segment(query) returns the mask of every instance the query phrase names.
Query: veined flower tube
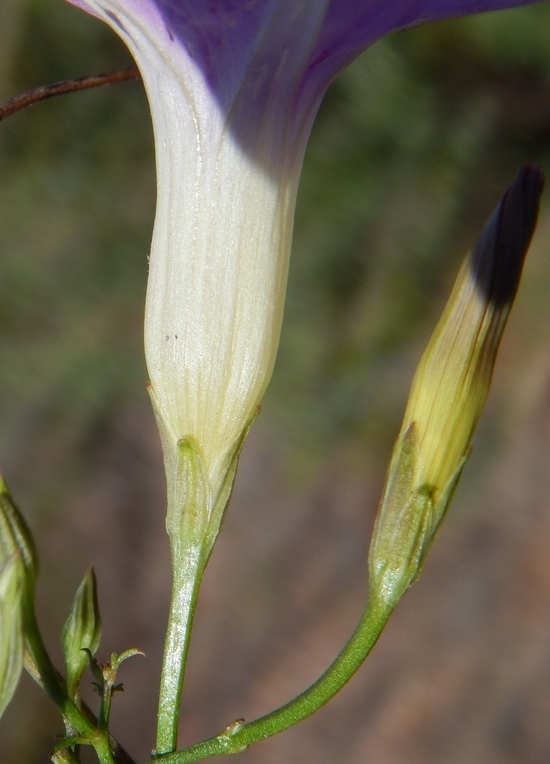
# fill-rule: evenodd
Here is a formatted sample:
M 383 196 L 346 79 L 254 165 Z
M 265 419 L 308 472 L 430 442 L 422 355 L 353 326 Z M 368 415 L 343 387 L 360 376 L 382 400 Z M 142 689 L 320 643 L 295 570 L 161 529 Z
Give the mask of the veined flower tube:
M 72 0 L 76 4 L 105 20 L 127 43 L 141 70 L 150 102 L 155 135 L 158 181 L 157 211 L 151 252 L 145 323 L 145 346 L 153 401 L 163 438 L 170 494 L 178 490 L 174 482 L 176 444 L 185 439 L 195 448 L 208 483 L 208 514 L 226 478 L 227 471 L 270 378 L 280 334 L 296 194 L 306 142 L 320 100 L 332 78 L 362 50 L 387 33 L 411 25 L 447 17 L 525 4 L 524 0 L 227 0 Z

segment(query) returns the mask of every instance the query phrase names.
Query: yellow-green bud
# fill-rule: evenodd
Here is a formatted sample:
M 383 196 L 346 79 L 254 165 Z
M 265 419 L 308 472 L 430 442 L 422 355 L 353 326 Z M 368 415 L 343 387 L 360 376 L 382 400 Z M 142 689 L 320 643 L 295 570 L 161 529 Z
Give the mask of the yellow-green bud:
M 86 574 L 77 592 L 68 618 L 63 628 L 62 637 L 67 673 L 67 686 L 70 697 L 77 700 L 79 696 L 79 685 L 83 674 L 89 663 L 89 656 L 94 654 L 99 646 L 101 635 L 101 620 L 97 595 L 97 585 L 94 571 L 91 567 Z
M 426 554 L 446 511 L 468 455 L 472 436 L 486 401 L 498 347 L 518 286 L 524 261 L 536 223 L 544 178 L 541 170 L 529 164 L 523 166 L 491 217 L 472 252 L 463 264 L 448 303 L 416 371 L 401 431 L 394 451 L 385 492 L 375 526 L 369 557 L 370 583 L 373 594 L 393 605 L 420 573 Z
M 23 664 L 23 596 L 25 571 L 20 555 L 14 554 L 6 559 L 0 569 L 0 717 L 12 698 L 19 680 Z

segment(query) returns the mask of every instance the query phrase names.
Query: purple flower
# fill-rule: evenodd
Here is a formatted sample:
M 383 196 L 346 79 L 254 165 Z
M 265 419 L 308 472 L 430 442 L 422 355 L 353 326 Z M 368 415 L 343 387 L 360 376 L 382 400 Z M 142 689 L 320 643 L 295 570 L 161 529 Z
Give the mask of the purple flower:
M 139 65 L 150 102 L 156 143 L 158 202 L 151 253 L 145 324 L 145 343 L 152 397 L 163 440 L 170 494 L 175 503 L 183 502 L 182 459 L 178 444 L 185 442 L 193 448 L 193 482 L 199 479 L 203 519 L 214 536 L 217 531 L 216 506 L 225 497 L 243 435 L 269 382 L 278 344 L 282 317 L 296 195 L 304 151 L 316 110 L 331 80 L 366 47 L 395 30 L 438 19 L 528 4 L 527 0 L 203 0 L 71 0 L 75 4 L 105 20 L 125 41 Z

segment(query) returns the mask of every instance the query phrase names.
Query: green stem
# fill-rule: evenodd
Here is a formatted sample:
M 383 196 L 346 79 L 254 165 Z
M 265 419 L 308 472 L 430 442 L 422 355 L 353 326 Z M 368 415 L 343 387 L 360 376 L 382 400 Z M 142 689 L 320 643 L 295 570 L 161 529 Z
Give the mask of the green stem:
M 41 685 L 51 699 L 59 709 L 64 719 L 76 730 L 80 736 L 88 738 L 94 743 L 98 735 L 97 727 L 89 720 L 69 697 L 64 681 L 55 668 L 48 654 L 38 627 L 34 613 L 28 615 L 26 623 L 26 638 L 28 655 L 27 666 L 30 673 Z M 105 737 L 101 732 L 98 737 Z
M 179 540 L 174 540 L 172 545 L 173 579 L 169 618 L 166 636 L 160 687 L 156 749 L 157 755 L 173 753 L 176 749 L 178 725 L 185 668 L 194 613 L 201 579 L 205 564 L 202 548 L 198 545 L 182 548 Z
M 106 736 L 101 736 L 93 746 L 96 754 L 100 763 L 101 764 L 115 764 L 112 754 L 108 739 Z
M 104 687 L 104 695 L 102 699 L 98 721 L 98 728 L 106 732 L 108 729 L 109 720 L 112 700 L 112 688 L 110 687 Z
M 178 752 L 158 757 L 163 764 L 187 764 L 211 757 L 242 752 L 253 743 L 283 731 L 311 715 L 329 701 L 347 682 L 362 664 L 376 642 L 394 607 L 373 599 L 369 603 L 356 629 L 336 659 L 318 680 L 301 694 L 288 703 L 263 717 L 241 725 L 236 722 L 219 735 Z
M 77 706 L 69 696 L 63 679 L 53 664 L 46 649 L 38 626 L 32 605 L 27 610 L 25 627 L 26 635 L 26 657 L 25 664 L 28 671 L 59 709 L 63 717 L 78 734 L 87 741 L 89 745 L 93 746 L 100 764 L 114 764 L 126 762 L 130 764 L 132 760 L 105 731 L 99 730 L 94 722 L 86 716 L 82 709 Z M 114 757 L 112 752 L 113 748 L 118 751 Z
M 67 692 L 63 685 L 63 681 L 54 667 L 48 654 L 40 633 L 34 612 L 29 608 L 26 617 L 25 627 L 26 649 L 25 665 L 29 673 L 45 691 L 52 701 L 61 709 L 68 698 Z

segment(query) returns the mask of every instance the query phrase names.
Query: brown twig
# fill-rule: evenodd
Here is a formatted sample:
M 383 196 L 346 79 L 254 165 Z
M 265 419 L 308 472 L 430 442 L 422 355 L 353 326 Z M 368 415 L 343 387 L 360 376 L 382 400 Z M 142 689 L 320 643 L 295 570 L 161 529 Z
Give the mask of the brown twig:
M 5 102 L 0 105 L 0 121 L 13 114 L 39 102 L 65 94 L 100 86 L 116 84 L 138 79 L 140 75 L 136 67 L 128 67 L 128 68 L 97 75 L 85 76 L 41 86 L 30 90 Z

